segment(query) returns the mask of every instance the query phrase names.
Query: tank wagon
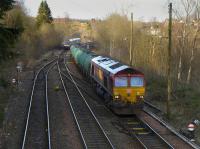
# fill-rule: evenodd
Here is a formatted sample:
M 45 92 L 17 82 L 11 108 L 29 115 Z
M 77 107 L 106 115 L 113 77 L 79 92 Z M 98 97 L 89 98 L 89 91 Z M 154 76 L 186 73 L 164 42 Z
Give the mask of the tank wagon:
M 98 55 L 86 49 L 73 45 L 70 49 L 73 57 L 76 63 L 84 74 L 88 77 L 95 89 L 97 94 L 102 96 L 105 102 L 115 113 L 120 114 L 134 114 L 136 110 L 140 110 L 143 106 L 145 90 L 145 82 L 143 73 L 131 67 L 111 58 L 103 56 Z

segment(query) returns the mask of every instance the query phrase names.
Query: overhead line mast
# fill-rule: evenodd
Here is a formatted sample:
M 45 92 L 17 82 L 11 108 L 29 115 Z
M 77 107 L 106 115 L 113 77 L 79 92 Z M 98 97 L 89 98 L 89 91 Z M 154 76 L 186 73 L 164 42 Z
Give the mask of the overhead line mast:
M 130 43 L 129 56 L 130 56 L 129 63 L 131 67 L 132 63 L 132 58 L 133 54 L 132 56 L 133 52 L 132 54 L 133 50 L 132 51 L 133 47 L 133 13 L 131 13 L 131 36 Z
M 170 104 L 171 96 L 172 88 L 171 73 L 171 62 L 172 58 L 171 58 L 172 42 L 172 36 L 171 38 L 172 34 L 172 3 L 170 3 L 169 6 L 169 19 L 168 34 L 168 64 L 167 69 L 168 85 L 168 90 L 167 88 L 168 95 L 166 105 L 167 113 L 167 117 L 170 118 Z

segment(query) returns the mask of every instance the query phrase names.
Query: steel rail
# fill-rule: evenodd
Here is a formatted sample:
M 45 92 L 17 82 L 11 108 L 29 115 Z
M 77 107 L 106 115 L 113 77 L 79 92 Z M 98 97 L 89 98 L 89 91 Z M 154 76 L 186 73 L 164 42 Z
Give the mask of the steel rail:
M 50 67 L 47 71 L 45 77 L 45 89 L 46 103 L 46 109 L 47 113 L 46 111 L 47 117 L 47 123 L 48 137 L 48 149 L 51 149 L 51 135 L 50 126 L 50 122 L 49 118 L 50 120 L 49 116 L 50 118 L 49 113 L 49 109 L 48 94 L 48 76 L 49 72 L 56 64 L 56 63 Z
M 148 149 L 148 148 L 142 141 L 135 133 L 134 136 L 144 148 L 144 149 Z
M 56 59 L 53 59 L 53 60 L 49 62 L 40 68 L 38 72 L 37 72 L 33 82 L 33 86 L 32 87 L 30 100 L 28 110 L 28 114 L 27 115 L 25 128 L 24 132 L 22 145 L 21 149 L 24 149 L 25 147 L 26 140 L 28 127 L 29 125 L 30 111 L 31 113 L 32 102 L 35 88 L 36 82 L 37 79 L 39 74 L 40 74 L 42 70 L 50 64 L 54 62 Z
M 81 96 L 88 108 L 90 112 L 93 116 L 99 127 L 103 133 L 111 147 L 114 149 L 114 147 L 110 140 L 106 134 L 103 128 L 93 112 L 90 107 L 82 93 L 79 88 L 77 84 L 74 80 L 71 74 L 69 69 L 68 68 L 66 64 L 66 61 L 64 57 L 64 65 L 73 83 Z
M 196 149 L 200 149 L 200 146 L 199 146 L 196 144 L 192 142 L 188 139 L 176 131 L 173 127 L 169 126 L 169 124 L 168 124 L 157 116 L 148 110 L 147 109 L 143 109 L 143 111 L 151 116 L 160 123 L 164 126 L 171 132 L 176 136 L 180 138 L 181 140 L 189 145 L 193 148 Z
M 149 107 L 156 110 L 157 111 L 163 114 L 167 114 L 166 113 L 151 103 L 149 101 L 145 100 L 144 99 L 144 104 Z
M 77 83 L 77 86 L 83 91 L 90 97 L 93 98 L 97 98 L 93 96 L 87 91 L 86 90 L 83 86 L 82 87 L 80 83 Z M 63 72 L 61 70 L 61 75 L 62 75 L 68 80 L 73 83 L 71 79 Z
M 182 135 L 178 132 L 171 126 L 168 125 L 170 124 L 168 124 L 160 118 L 154 113 L 147 109 L 143 109 L 144 112 L 148 114 L 164 126 L 171 132 L 178 137 L 183 141 L 189 145 L 193 148 L 195 149 L 199 149 L 200 147 L 200 146 L 199 146 L 196 144 L 190 141 L 189 139 Z M 160 113 L 167 114 L 164 112 L 160 109 L 154 105 L 150 103 L 151 102 L 144 100 L 146 101 L 144 101 L 146 105 L 156 110 L 162 112 Z
M 144 121 L 140 119 L 148 128 L 152 131 L 163 141 L 171 148 L 169 149 L 176 149 L 167 141 L 158 133 L 148 124 Z
M 57 66 L 60 78 L 60 79 L 62 83 L 62 85 L 64 89 L 64 91 L 67 97 L 67 99 L 69 103 L 71 110 L 73 114 L 73 116 L 76 122 L 76 124 L 78 128 L 79 132 L 81 136 L 81 138 L 83 142 L 85 148 L 87 149 L 88 148 L 86 144 L 86 142 L 80 127 L 79 123 L 77 119 L 77 117 L 75 113 L 74 109 L 70 100 L 69 95 L 66 89 L 63 78 L 62 77 L 60 68 L 58 63 L 57 61 Z

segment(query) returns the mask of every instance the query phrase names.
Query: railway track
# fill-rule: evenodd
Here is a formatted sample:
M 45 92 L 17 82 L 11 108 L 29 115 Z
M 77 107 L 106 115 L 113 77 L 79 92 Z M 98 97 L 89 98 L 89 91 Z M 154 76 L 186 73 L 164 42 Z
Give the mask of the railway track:
M 166 114 L 165 112 L 164 112 L 160 109 L 154 105 L 149 102 L 150 101 L 145 100 L 144 103 L 144 108 L 151 111 L 155 114 L 160 116 Z
M 51 66 L 47 71 L 45 77 L 45 93 L 46 99 L 45 97 L 46 101 L 45 99 L 46 103 L 46 109 L 47 123 L 48 138 L 48 149 L 49 149 L 53 148 L 50 146 L 52 146 L 51 141 L 51 136 L 50 121 L 49 106 L 48 90 L 48 78 L 49 72 L 56 64 L 55 62 L 54 65 Z
M 164 121 L 163 121 L 161 117 L 165 114 L 167 114 L 161 110 L 154 105 L 150 103 L 147 101 L 145 101 L 145 108 L 144 106 L 143 112 L 147 114 L 162 125 L 163 128 L 164 126 L 167 130 L 169 135 L 168 134 L 169 139 L 170 137 L 174 138 L 173 137 L 179 138 L 179 141 L 177 142 L 182 142 L 183 145 L 185 142 L 185 146 L 189 147 L 187 148 L 192 148 L 199 149 L 200 147 L 200 146 L 190 141 L 189 139 L 182 135 L 174 129 L 174 128 Z M 179 147 L 177 143 L 174 143 L 176 147 Z M 176 140 L 176 139 L 172 139 L 171 138 L 172 142 Z
M 111 148 L 115 148 L 109 139 L 100 123 L 91 109 L 85 98 L 70 73 L 69 69 L 65 66 L 66 72 L 71 81 L 64 81 L 64 80 L 61 74 L 60 64 L 58 63 L 57 63 L 61 81 L 67 97 L 69 103 L 73 114 L 82 140 L 85 148 L 104 148 L 106 149 Z
M 124 116 L 119 118 L 119 122 L 117 124 L 121 127 L 128 132 L 128 134 L 132 136 L 138 140 L 143 147 L 143 148 L 148 149 L 161 149 L 159 148 L 166 149 L 173 149 L 173 146 L 169 143 L 163 138 L 152 128 L 146 123 L 142 121 L 136 116 Z
M 31 93 L 30 100 L 28 107 L 28 111 L 27 114 L 25 127 L 23 135 L 22 146 L 21 144 L 21 149 L 40 148 L 47 148 L 51 149 L 50 135 L 49 122 L 48 104 L 47 87 L 47 78 L 48 72 L 52 67 L 55 63 L 56 59 L 54 59 L 40 68 L 36 75 L 34 79 Z
M 200 147 L 196 144 L 192 142 L 188 139 L 179 133 L 172 127 L 167 123 L 160 118 L 155 114 L 148 109 L 144 109 L 140 114 L 138 114 L 140 118 L 143 122 L 147 123 L 153 127 L 155 129 L 153 130 L 159 131 L 160 136 L 169 142 L 171 143 L 174 148 L 182 148 L 184 147 L 186 149 L 199 149 Z

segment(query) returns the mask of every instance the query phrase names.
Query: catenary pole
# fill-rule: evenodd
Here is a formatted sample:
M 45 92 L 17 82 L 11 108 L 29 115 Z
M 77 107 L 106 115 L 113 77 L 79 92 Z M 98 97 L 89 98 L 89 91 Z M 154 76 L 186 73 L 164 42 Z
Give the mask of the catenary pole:
M 170 118 L 170 103 L 171 97 L 172 87 L 171 72 L 171 59 L 172 43 L 172 36 L 171 38 L 172 34 L 172 3 L 170 3 L 169 6 L 169 18 L 168 33 L 168 62 L 167 71 L 168 83 L 167 87 L 168 85 L 167 89 L 168 88 L 167 90 L 168 94 L 166 106 L 167 112 L 167 117 Z
M 130 59 L 129 60 L 129 64 L 132 65 L 132 57 L 133 55 L 132 54 L 133 50 L 132 52 L 133 46 L 133 13 L 131 13 L 131 33 L 130 46 L 129 53 Z

